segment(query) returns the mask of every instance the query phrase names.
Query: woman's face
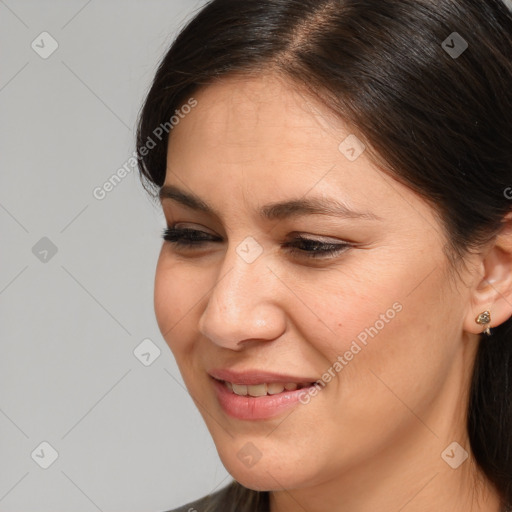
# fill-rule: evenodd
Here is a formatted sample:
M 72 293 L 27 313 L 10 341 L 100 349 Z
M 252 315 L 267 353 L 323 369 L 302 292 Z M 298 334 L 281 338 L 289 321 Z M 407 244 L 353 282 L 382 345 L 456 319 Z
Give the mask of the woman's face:
M 339 475 L 364 474 L 407 458 L 422 456 L 428 466 L 443 472 L 453 471 L 439 455 L 453 440 L 464 446 L 464 410 L 472 351 L 462 327 L 470 309 L 469 288 L 449 279 L 443 232 L 433 210 L 416 194 L 374 167 L 348 127 L 330 116 L 326 110 L 272 75 L 255 78 L 230 78 L 195 93 L 197 104 L 171 131 L 165 187 L 174 187 L 161 196 L 167 224 L 198 231 L 205 241 L 190 247 L 163 242 L 156 273 L 155 308 L 159 327 L 173 353 L 187 387 L 205 421 L 227 470 L 241 483 L 255 489 L 303 488 L 325 483 Z M 211 211 L 177 199 L 175 188 L 209 206 Z M 235 393 L 214 378 L 234 383 Z M 314 383 L 319 384 L 293 391 L 294 385 Z M 411 476 L 423 467 L 411 467 Z M 268 206 L 295 201 L 287 206 Z

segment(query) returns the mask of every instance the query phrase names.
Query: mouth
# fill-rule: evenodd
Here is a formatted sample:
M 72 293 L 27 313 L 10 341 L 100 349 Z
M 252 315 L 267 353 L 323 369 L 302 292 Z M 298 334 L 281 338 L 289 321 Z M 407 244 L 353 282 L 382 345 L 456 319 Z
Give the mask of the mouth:
M 316 382 L 302 381 L 275 380 L 271 375 L 259 375 L 231 376 L 231 380 L 226 380 L 209 375 L 216 394 L 217 400 L 224 413 L 233 418 L 247 421 L 268 420 L 278 417 L 289 409 L 301 403 L 309 403 L 303 401 L 303 395 L 307 395 Z M 245 380 L 242 384 L 239 380 Z
M 222 384 L 232 393 L 239 396 L 259 397 L 273 395 L 278 395 L 290 391 L 295 391 L 312 386 L 314 382 L 291 382 L 287 383 L 279 382 L 264 382 L 250 385 L 231 382 L 214 378 L 218 382 Z

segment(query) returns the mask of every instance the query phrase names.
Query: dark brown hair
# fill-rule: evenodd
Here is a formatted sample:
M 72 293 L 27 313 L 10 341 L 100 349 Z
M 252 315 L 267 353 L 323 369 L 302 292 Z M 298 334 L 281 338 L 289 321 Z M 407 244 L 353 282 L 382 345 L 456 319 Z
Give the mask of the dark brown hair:
M 159 67 L 140 115 L 137 138 L 140 174 L 144 185 L 150 192 L 165 183 L 168 130 L 161 138 L 155 137 L 155 129 L 170 118 L 197 89 L 234 73 L 259 73 L 274 70 L 321 101 L 349 125 L 367 145 L 375 164 L 424 197 L 436 210 L 447 235 L 446 254 L 456 265 L 468 251 L 476 250 L 499 233 L 502 219 L 512 208 L 512 201 L 506 192 L 512 185 L 512 15 L 502 0 L 213 0 L 201 9 L 177 37 Z M 512 318 L 492 329 L 492 336 L 481 340 L 474 368 L 468 412 L 468 429 L 472 451 L 481 469 L 498 489 L 505 507 L 512 504 Z M 230 510 L 243 510 L 244 496 L 254 498 L 254 491 L 244 490 Z M 151 138 L 157 144 L 149 151 L 141 151 Z M 461 49 L 464 41 L 469 47 L 459 55 L 450 49 Z

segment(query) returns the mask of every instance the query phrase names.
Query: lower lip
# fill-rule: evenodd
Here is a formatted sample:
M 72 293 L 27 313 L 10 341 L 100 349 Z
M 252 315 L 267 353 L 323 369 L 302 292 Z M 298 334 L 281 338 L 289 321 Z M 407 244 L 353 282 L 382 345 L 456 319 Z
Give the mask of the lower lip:
M 260 397 L 240 396 L 233 393 L 228 389 L 224 383 L 212 378 L 217 397 L 220 404 L 225 413 L 235 418 L 243 420 L 262 420 L 276 417 L 284 411 L 298 404 L 301 394 L 307 393 L 309 388 L 303 388 L 299 390 L 291 391 L 287 391 L 274 395 L 265 395 Z

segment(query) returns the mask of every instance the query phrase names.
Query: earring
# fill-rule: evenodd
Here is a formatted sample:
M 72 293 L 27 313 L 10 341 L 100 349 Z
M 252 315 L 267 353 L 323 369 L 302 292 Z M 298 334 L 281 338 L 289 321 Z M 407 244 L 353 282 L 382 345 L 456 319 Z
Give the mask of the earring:
M 490 324 L 491 318 L 490 312 L 487 310 L 478 315 L 475 319 L 475 322 L 481 325 L 485 326 L 485 328 L 483 332 L 487 335 L 491 334 L 490 330 L 490 326 L 487 324 Z

